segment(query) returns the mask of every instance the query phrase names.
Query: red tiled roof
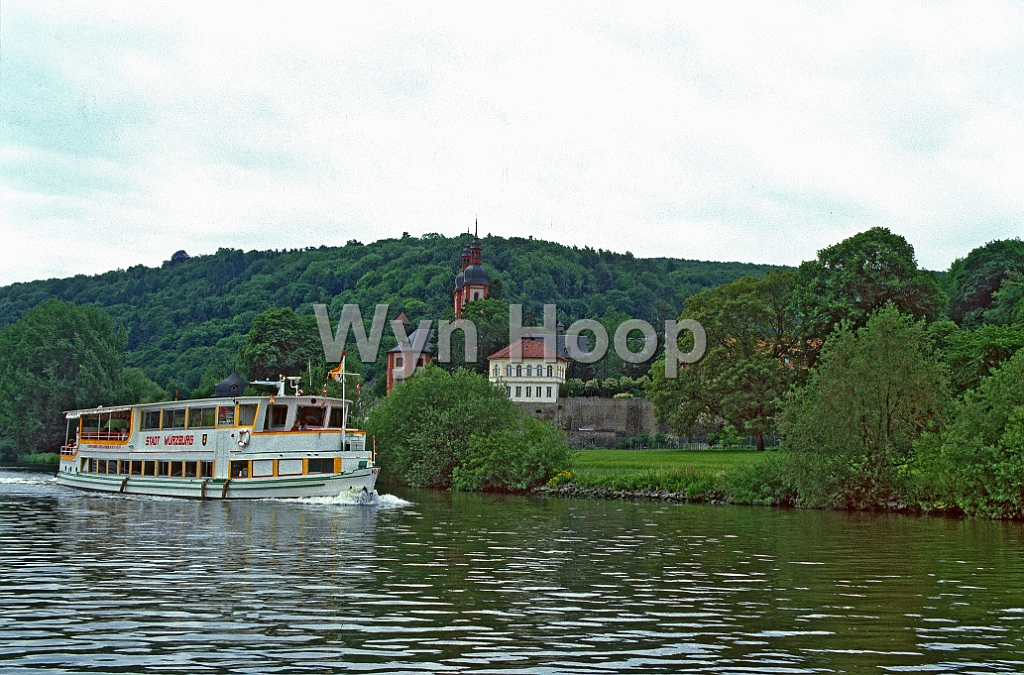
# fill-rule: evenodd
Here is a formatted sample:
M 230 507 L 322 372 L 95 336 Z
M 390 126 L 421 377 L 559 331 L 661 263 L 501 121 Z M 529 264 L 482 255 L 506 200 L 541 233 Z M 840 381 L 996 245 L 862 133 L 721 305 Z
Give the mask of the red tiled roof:
M 546 354 L 552 353 L 547 349 L 543 340 L 526 339 L 522 341 L 522 356 L 525 358 L 544 358 Z M 512 344 L 489 356 L 488 359 L 509 358 L 511 355 L 511 350 Z M 555 354 L 557 359 L 565 361 L 566 359 L 560 355 Z

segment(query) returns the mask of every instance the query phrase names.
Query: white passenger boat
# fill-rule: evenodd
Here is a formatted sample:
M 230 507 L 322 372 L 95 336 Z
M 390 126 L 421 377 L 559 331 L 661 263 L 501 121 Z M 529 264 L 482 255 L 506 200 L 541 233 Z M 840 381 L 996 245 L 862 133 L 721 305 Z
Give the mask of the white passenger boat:
M 68 442 L 61 450 L 57 482 L 72 487 L 109 492 L 214 499 L 324 497 L 373 492 L 379 470 L 374 463 L 374 452 L 367 444 L 365 431 L 346 428 L 349 400 L 301 395 L 300 390 L 285 396 L 286 378 L 278 383 L 258 383 L 279 386 L 275 396 L 236 396 L 68 411 Z

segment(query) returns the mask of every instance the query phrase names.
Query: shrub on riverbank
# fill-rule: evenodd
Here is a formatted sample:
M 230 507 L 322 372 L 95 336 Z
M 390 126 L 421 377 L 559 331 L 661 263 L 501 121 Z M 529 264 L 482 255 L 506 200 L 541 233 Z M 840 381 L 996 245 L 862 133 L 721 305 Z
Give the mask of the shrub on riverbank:
M 938 433 L 925 434 L 915 446 L 917 453 L 912 469 L 916 497 L 925 507 L 940 510 L 958 509 L 969 515 L 980 515 L 997 518 L 1024 518 L 1024 386 L 1024 350 L 998 367 L 952 408 L 950 423 Z
M 415 487 L 452 488 L 464 490 L 519 491 L 543 484 L 559 469 L 568 465 L 568 449 L 560 432 L 546 424 L 521 415 L 521 410 L 509 400 L 504 390 L 491 384 L 487 378 L 464 369 L 451 373 L 429 365 L 397 386 L 369 415 L 367 432 L 376 438 L 379 462 L 387 479 Z
M 889 304 L 877 312 L 856 333 L 847 327 L 834 333 L 825 344 L 819 362 L 811 372 L 808 383 L 784 402 L 780 423 L 788 454 L 782 471 L 804 505 L 849 509 L 879 509 L 901 501 L 906 497 L 905 470 L 912 457 L 913 444 L 925 430 L 937 423 L 946 400 L 946 381 L 942 365 L 935 359 L 933 343 L 924 323 L 902 314 Z
M 21 457 L 20 461 L 24 463 L 36 464 L 53 465 L 59 464 L 60 458 L 59 453 L 35 453 Z

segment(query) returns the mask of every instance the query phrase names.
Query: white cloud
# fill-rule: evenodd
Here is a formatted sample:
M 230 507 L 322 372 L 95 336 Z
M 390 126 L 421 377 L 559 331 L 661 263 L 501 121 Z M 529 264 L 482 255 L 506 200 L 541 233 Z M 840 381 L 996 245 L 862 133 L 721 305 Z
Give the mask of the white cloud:
M 433 5 L 354 6 L 350 4 L 302 6 L 96 4 L 67 7 L 5 2 L 0 97 L 0 225 L 5 251 L 0 283 L 160 262 L 182 247 L 194 254 L 229 248 L 290 248 L 436 231 L 455 234 L 479 215 L 484 231 L 653 255 L 795 264 L 855 232 L 880 224 L 908 237 L 924 266 L 939 269 L 990 239 L 1021 235 L 1024 187 L 1024 17 L 1017 3 L 832 5 L 790 2 L 765 5 L 717 3 L 710 9 L 687 5 L 598 5 L 439 9 Z

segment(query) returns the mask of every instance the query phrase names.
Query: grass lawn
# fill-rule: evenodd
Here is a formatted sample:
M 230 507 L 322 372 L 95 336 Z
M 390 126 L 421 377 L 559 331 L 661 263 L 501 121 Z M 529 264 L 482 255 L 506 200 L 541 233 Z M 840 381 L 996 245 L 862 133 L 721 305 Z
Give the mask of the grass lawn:
M 712 489 L 718 477 L 727 470 L 753 464 L 764 454 L 754 450 L 730 448 L 722 450 L 643 450 L 587 449 L 575 452 L 571 482 L 582 487 L 602 487 L 631 490 L 650 490 L 663 489 L 695 496 Z

